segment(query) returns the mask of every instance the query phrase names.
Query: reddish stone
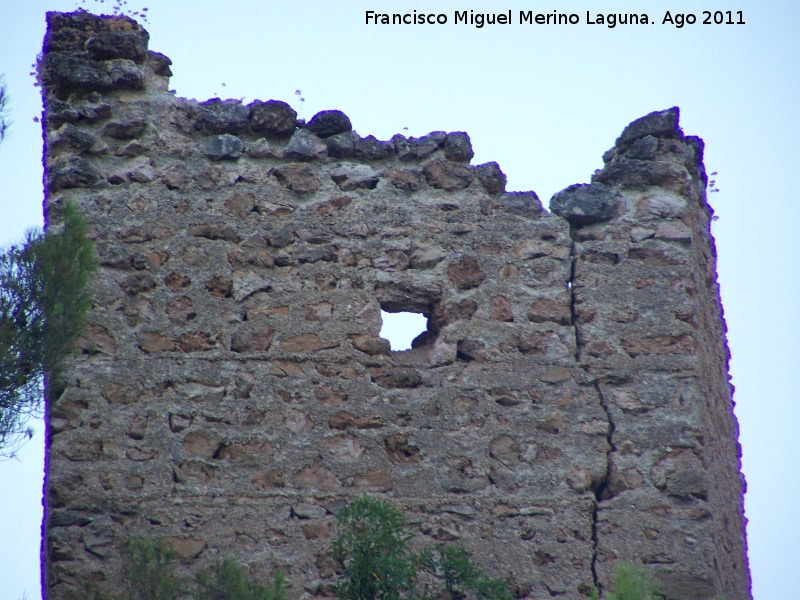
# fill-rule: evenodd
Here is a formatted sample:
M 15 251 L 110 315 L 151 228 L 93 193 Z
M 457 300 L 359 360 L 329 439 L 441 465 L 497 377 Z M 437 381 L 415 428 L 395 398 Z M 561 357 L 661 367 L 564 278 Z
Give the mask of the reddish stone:
M 389 492 L 393 487 L 393 481 L 390 473 L 385 469 L 379 467 L 375 467 L 355 477 L 353 481 L 353 486 L 355 490 L 363 492 Z
M 510 436 L 502 435 L 493 439 L 489 444 L 489 452 L 491 457 L 499 461 L 509 467 L 516 467 L 519 463 L 519 448 L 517 443 Z
M 322 302 L 317 304 L 307 306 L 305 312 L 305 319 L 311 321 L 326 321 L 332 319 L 333 304 L 326 302 Z
M 632 357 L 636 357 L 641 355 L 680 354 L 686 354 L 691 355 L 695 353 L 695 339 L 689 334 L 668 336 L 668 335 L 650 337 L 637 339 L 626 339 L 622 340 L 622 345 L 625 351 Z
M 209 333 L 198 331 L 188 332 L 180 335 L 177 340 L 178 347 L 183 352 L 205 351 L 208 350 L 214 346 L 214 341 Z
M 561 325 L 569 325 L 571 320 L 571 313 L 568 300 L 564 295 L 557 298 L 542 298 L 534 302 L 527 311 L 527 318 L 532 322 L 540 323 L 545 322 L 555 322 Z
M 189 452 L 210 458 L 215 456 L 222 444 L 220 440 L 216 435 L 202 431 L 190 432 L 184 439 L 183 444 L 185 450 Z
M 371 356 L 384 355 L 391 355 L 391 347 L 389 341 L 381 337 L 367 334 L 360 334 L 350 338 L 354 348 Z
M 157 332 L 141 332 L 138 336 L 138 347 L 143 351 L 147 353 L 153 353 L 167 351 L 172 351 L 176 349 L 175 343 L 171 340 L 162 334 Z
M 246 442 L 223 445 L 217 454 L 216 458 L 227 460 L 237 463 L 242 463 L 256 465 L 266 464 L 272 461 L 274 453 L 273 447 L 269 443 L 264 440 L 258 439 L 251 439 Z
M 281 348 L 287 352 L 313 352 L 322 349 L 327 349 L 336 347 L 340 344 L 333 342 L 325 342 L 319 338 L 316 334 L 303 334 L 291 337 L 281 341 Z
M 256 489 L 261 490 L 266 490 L 285 487 L 284 472 L 277 469 L 256 472 L 251 478 L 251 482 Z
M 514 321 L 514 316 L 510 301 L 505 296 L 496 296 L 490 299 L 490 310 L 489 317 L 494 320 L 505 322 Z
M 419 172 L 414 170 L 402 169 L 392 167 L 384 171 L 383 176 L 387 178 L 395 187 L 404 191 L 412 192 L 417 191 L 422 188 L 422 178 Z
M 239 326 L 231 338 L 231 351 L 239 353 L 251 351 L 264 352 L 268 350 L 274 336 L 274 329 L 262 321 L 247 321 Z
M 191 285 L 191 279 L 188 277 L 180 274 L 176 272 L 172 272 L 164 278 L 164 283 L 171 291 L 176 292 Z
M 383 427 L 383 423 L 378 418 L 356 417 L 345 411 L 339 411 L 331 416 L 329 420 L 329 426 L 334 429 L 345 430 L 349 428 L 364 429 L 374 429 Z
M 423 168 L 424 174 L 428 182 L 432 187 L 449 191 L 454 191 L 464 189 L 468 187 L 475 180 L 475 176 L 467 166 L 440 158 L 429 162 Z
M 314 171 L 309 165 L 301 163 L 290 163 L 274 169 L 273 174 L 282 186 L 291 191 L 301 194 L 307 194 L 315 192 L 320 188 L 320 183 Z
M 388 457 L 391 462 L 396 464 L 405 463 L 415 463 L 423 460 L 419 448 L 409 441 L 409 435 L 397 433 L 390 436 L 384 440 L 384 444 Z
M 115 355 L 117 350 L 116 342 L 107 328 L 96 324 L 86 325 L 84 337 L 80 340 L 79 345 L 84 354 L 89 354 L 100 353 L 111 356 Z
M 249 213 L 253 211 L 256 203 L 256 199 L 254 195 L 248 192 L 241 192 L 241 191 L 234 194 L 225 202 L 225 206 L 229 213 L 242 220 Z
M 335 490 L 341 486 L 341 483 L 331 471 L 319 465 L 315 465 L 301 470 L 293 478 L 294 484 L 297 488 L 304 489 L 313 489 L 321 491 L 330 492 Z
M 484 281 L 486 274 L 481 270 L 477 261 L 475 258 L 467 256 L 449 265 L 447 271 L 448 278 L 455 284 L 458 289 L 465 290 L 477 287 Z
M 212 296 L 220 298 L 229 298 L 232 294 L 233 283 L 231 277 L 221 276 L 216 276 L 205 282 L 205 287 Z
M 183 296 L 172 300 L 167 304 L 166 311 L 168 318 L 173 322 L 179 324 L 184 324 L 190 320 L 195 318 L 197 314 L 193 309 L 193 304 L 190 298 L 185 296 Z

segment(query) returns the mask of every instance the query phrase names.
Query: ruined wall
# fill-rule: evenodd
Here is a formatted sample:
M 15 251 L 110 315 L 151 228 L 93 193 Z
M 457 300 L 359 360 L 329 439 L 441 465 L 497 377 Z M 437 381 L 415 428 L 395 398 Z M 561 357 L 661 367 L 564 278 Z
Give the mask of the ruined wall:
M 328 553 L 337 507 L 364 491 L 389 499 L 417 525 L 418 540 L 459 540 L 491 575 L 506 577 L 519 598 L 584 598 L 590 584 L 608 585 L 614 561 L 627 558 L 645 564 L 670 598 L 750 598 L 738 449 L 705 188 L 701 140 L 682 135 L 676 108 L 646 116 L 627 127 L 590 185 L 571 187 L 555 196 L 547 213 L 533 192 L 505 192 L 505 177 L 494 162 L 474 167 L 467 134 L 435 132 L 418 139 L 359 137 L 340 111 L 319 113 L 306 125 L 282 102 L 190 101 L 168 93 L 169 58 L 147 50 L 148 35 L 130 18 L 50 13 L 40 73 L 45 99 L 46 223 L 56 230 L 64 202 L 73 201 L 89 223 L 101 267 L 92 284 L 94 302 L 81 352 L 69 365 L 66 390 L 50 390 L 43 568 L 48 598 L 67 598 L 83 585 L 114 590 L 121 543 L 135 535 L 159 539 L 174 547 L 189 572 L 233 555 L 260 577 L 279 567 L 292 583 L 292 597 L 329 594 L 336 564 Z M 380 335 L 380 310 L 422 312 L 429 328 L 410 351 L 394 352 Z

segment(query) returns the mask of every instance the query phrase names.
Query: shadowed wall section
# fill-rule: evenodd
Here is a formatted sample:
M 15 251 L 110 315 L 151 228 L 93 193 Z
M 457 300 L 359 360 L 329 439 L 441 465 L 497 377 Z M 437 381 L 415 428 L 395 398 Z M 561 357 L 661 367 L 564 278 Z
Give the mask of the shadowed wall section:
M 147 49 L 148 35 L 134 20 L 50 12 L 40 74 L 45 100 L 46 220 L 57 229 L 63 205 L 71 200 L 88 221 L 101 267 L 92 284 L 94 302 L 85 339 L 68 368 L 65 390 L 49 390 L 44 575 L 48 598 L 81 597 L 82 585 L 108 591 L 116 589 L 121 544 L 132 537 L 148 536 L 174 547 L 186 571 L 197 571 L 232 555 L 261 578 L 277 567 L 286 572 L 293 597 L 329 595 L 337 564 L 329 552 L 336 509 L 364 491 L 389 499 L 415 523 L 419 541 L 459 541 L 490 575 L 507 579 L 518 598 L 584 598 L 595 583 L 607 588 L 615 560 L 643 562 L 669 597 L 685 599 L 750 599 L 737 440 L 705 187 L 701 139 L 682 135 L 677 108 L 649 115 L 627 126 L 590 185 L 572 186 L 555 196 L 547 213 L 534 192 L 505 192 L 505 177 L 496 163 L 469 165 L 473 154 L 467 134 L 435 132 L 421 138 L 362 139 L 340 111 L 324 111 L 305 123 L 283 102 L 191 101 L 169 94 L 170 59 Z M 381 310 L 424 313 L 429 326 L 410 351 L 394 352 L 380 335 Z

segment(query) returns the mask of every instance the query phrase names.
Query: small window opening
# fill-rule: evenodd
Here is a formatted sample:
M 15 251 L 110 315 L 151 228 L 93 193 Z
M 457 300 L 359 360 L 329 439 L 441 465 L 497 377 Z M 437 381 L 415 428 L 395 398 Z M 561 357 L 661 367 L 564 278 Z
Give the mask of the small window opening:
M 389 313 L 382 310 L 381 315 L 383 323 L 379 336 L 389 340 L 392 351 L 401 351 L 411 349 L 413 340 L 427 331 L 428 320 L 423 314 L 410 312 L 403 312 Z

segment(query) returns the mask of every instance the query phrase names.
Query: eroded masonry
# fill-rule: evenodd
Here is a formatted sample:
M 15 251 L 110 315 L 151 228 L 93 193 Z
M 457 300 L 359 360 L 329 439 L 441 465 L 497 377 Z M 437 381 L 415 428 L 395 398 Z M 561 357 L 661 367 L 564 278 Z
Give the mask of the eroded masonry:
M 749 600 L 737 426 L 727 376 L 728 355 L 717 284 L 701 140 L 681 133 L 677 108 L 650 114 L 627 126 L 590 184 L 571 186 L 553 198 L 547 213 L 534 192 L 505 192 L 505 177 L 496 162 L 473 166 L 469 136 L 459 132 L 383 141 L 357 135 L 342 112 L 325 110 L 304 124 L 285 102 L 192 101 L 169 94 L 170 59 L 147 49 L 148 35 L 134 20 L 50 12 L 40 72 L 46 104 L 46 219 L 55 230 L 64 204 L 72 201 L 89 223 L 100 267 L 91 285 L 94 299 L 85 340 L 68 368 L 67 387 L 49 400 L 43 569 L 48 598 L 68 598 L 84 589 L 115 590 L 122 543 L 137 536 L 160 540 L 174 548 L 188 572 L 232 555 L 258 577 L 282 568 L 291 584 L 291 597 L 329 596 L 338 565 L 329 552 L 337 508 L 364 492 L 388 499 L 404 510 L 421 541 L 459 541 L 491 576 L 506 578 L 518 598 L 585 598 L 592 584 L 606 589 L 616 560 L 645 564 L 668 598 Z M 429 325 L 412 350 L 397 353 L 380 336 L 381 310 L 423 313 Z

